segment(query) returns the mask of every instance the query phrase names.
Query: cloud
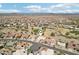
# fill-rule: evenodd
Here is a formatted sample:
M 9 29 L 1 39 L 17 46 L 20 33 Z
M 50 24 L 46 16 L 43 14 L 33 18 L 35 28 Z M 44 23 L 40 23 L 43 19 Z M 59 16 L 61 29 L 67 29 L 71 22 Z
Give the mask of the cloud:
M 44 7 L 37 5 L 32 5 L 28 6 L 25 6 L 24 8 L 32 12 L 43 12 L 41 13 L 45 12 L 49 12 L 50 11 L 49 8 Z
M 77 3 L 69 3 L 71 4 L 68 3 L 63 5 L 65 6 L 69 6 L 74 7 L 72 6 L 79 7 L 79 4 Z
M 36 12 L 40 12 L 42 9 L 42 7 L 37 5 L 32 5 L 28 6 L 23 7 L 29 10 L 29 11 Z
M 52 8 L 68 8 L 75 7 L 79 7 L 79 4 L 75 3 L 71 4 L 73 3 L 68 4 L 70 3 L 61 3 L 63 4 L 59 4 L 50 6 Z
M 12 9 L 4 10 L 6 9 L 0 9 L 0 13 L 17 13 L 21 11 L 14 9 Z
M 56 5 L 51 5 L 50 8 L 52 10 L 62 10 L 66 9 L 71 8 L 71 6 L 67 4 L 58 4 Z
M 32 5 L 23 7 L 27 10 L 35 13 L 36 12 L 44 12 L 49 13 L 50 11 L 50 13 L 53 12 L 54 12 L 54 9 L 56 13 L 56 9 L 57 10 L 64 10 L 63 5 L 64 4 L 58 4 L 56 5 L 51 5 L 48 7 L 44 7 L 37 5 Z M 57 12 L 58 12 L 59 11 L 57 11 Z
M 65 4 L 57 4 L 55 5 L 51 5 L 50 8 L 61 7 Z
M 56 12 L 61 13 L 77 13 L 78 12 L 79 14 L 79 10 L 77 9 L 72 9 L 73 7 L 77 7 L 78 9 L 79 5 L 79 4 L 71 4 L 67 3 L 65 4 L 59 4 L 50 6 L 49 8 L 51 11 L 52 13 L 54 10 L 54 13 L 58 13 Z
M 33 5 L 25 6 L 24 8 L 27 10 L 35 13 L 36 11 L 37 13 L 41 12 L 44 13 L 42 12 L 49 13 L 74 13 L 79 12 L 79 10 L 77 9 L 79 6 L 79 4 L 75 3 L 71 4 L 73 3 L 68 4 L 70 3 L 60 3 L 62 4 L 51 5 L 47 7 L 42 7 L 42 5 Z M 75 9 L 71 9 L 74 7 L 78 7 Z
M 73 9 L 75 10 L 67 10 L 69 9 L 63 11 L 66 13 L 79 13 L 79 10 Z

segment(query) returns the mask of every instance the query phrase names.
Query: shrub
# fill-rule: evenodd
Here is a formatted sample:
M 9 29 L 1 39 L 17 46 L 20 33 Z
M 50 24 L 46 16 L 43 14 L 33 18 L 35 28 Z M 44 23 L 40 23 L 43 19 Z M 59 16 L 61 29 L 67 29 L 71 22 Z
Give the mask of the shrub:
M 51 36 L 55 36 L 55 35 L 52 31 Z
M 68 37 L 69 33 L 70 32 L 66 32 L 65 36 L 66 34 Z

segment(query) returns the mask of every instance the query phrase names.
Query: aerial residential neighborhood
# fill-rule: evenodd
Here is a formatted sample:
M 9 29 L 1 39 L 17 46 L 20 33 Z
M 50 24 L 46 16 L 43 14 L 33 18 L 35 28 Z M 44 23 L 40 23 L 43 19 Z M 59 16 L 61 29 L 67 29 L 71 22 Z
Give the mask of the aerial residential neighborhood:
M 30 13 L 32 12 L 27 13 L 23 13 L 11 12 L 13 13 L 4 12 L 4 13 L 0 13 L 0 55 L 79 55 L 79 14 L 75 13 L 47 13 Z M 36 7 L 35 5 L 35 7 L 31 6 L 34 11 L 37 9 Z M 4 7 L 7 4 L 3 4 Z M 36 9 L 33 9 L 34 8 L 36 8 Z M 1 9 L 0 11 L 1 12 Z

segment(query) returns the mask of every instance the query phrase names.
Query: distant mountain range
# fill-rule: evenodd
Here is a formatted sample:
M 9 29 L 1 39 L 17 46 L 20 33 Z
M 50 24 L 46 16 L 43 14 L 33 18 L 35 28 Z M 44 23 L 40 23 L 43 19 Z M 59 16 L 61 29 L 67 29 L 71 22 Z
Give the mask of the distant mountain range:
M 10 15 L 8 16 L 13 15 L 79 15 L 79 13 L 0 13 L 0 16 L 7 16 Z

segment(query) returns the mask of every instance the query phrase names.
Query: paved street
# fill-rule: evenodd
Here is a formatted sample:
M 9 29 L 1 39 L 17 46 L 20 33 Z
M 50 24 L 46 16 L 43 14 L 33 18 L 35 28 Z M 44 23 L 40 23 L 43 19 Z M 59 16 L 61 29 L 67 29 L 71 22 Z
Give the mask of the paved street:
M 39 45 L 41 47 L 47 47 L 47 48 L 59 51 L 63 51 L 63 52 L 68 54 L 71 55 L 79 55 L 79 53 L 73 52 L 71 52 L 66 49 L 62 49 L 54 47 L 49 46 L 36 42 L 25 40 L 16 40 L 18 41 L 22 41 L 32 43 L 33 45 L 37 45 L 38 46 Z M 17 41 L 14 39 L 0 39 L 0 40 L 4 40 L 5 42 L 5 40 L 10 41 L 10 40 L 13 41 Z

